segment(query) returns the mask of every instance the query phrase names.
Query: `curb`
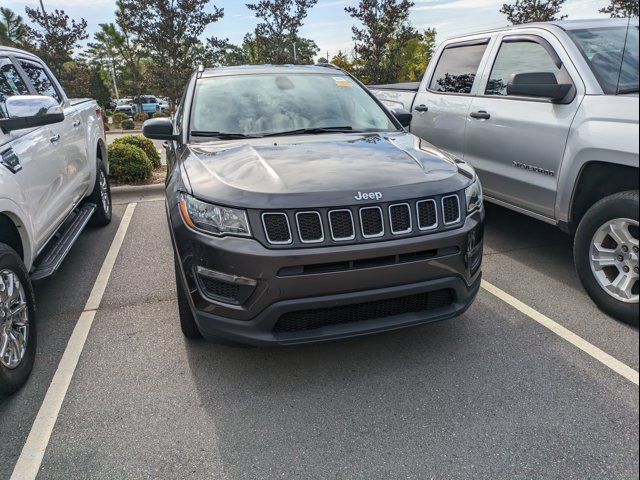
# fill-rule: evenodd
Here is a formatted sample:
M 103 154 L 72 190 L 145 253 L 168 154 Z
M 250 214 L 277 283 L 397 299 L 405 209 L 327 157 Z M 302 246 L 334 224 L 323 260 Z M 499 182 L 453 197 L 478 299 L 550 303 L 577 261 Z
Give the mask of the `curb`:
M 105 132 L 106 135 L 115 134 L 119 134 L 117 135 L 124 134 L 141 134 L 143 130 L 140 129 L 136 130 L 110 130 Z
M 153 194 L 164 194 L 165 186 L 163 182 L 158 184 L 147 185 L 133 186 L 117 186 L 111 188 L 112 196 L 116 197 L 128 195 L 136 195 L 145 196 Z

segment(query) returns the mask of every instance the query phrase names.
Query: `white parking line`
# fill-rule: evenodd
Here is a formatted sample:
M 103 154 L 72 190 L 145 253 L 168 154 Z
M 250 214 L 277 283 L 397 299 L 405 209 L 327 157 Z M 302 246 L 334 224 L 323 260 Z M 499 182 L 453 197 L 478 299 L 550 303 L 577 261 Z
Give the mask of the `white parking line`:
M 639 385 L 639 372 L 628 366 L 561 325 L 490 283 L 482 280 L 482 288 L 510 305 L 553 332 L 557 335 L 578 348 L 636 385 Z
M 61 360 L 47 392 L 13 472 L 10 480 L 20 480 L 35 479 L 40 468 L 51 435 L 91 327 L 103 296 L 137 204 L 132 202 L 126 209 L 116 234 L 99 273 L 84 310 L 80 316 L 71 336 Z

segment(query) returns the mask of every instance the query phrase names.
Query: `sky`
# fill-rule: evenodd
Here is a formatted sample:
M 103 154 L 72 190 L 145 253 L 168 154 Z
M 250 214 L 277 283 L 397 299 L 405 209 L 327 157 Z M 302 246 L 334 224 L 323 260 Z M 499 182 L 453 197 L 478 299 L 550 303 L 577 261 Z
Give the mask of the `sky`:
M 507 25 L 506 17 L 498 12 L 502 4 L 509 0 L 414 0 L 415 5 L 410 11 L 410 22 L 420 30 L 430 27 L 437 28 L 439 42 L 449 37 L 486 29 L 497 28 Z M 339 50 L 350 51 L 353 47 L 351 28 L 353 20 L 344 10 L 345 6 L 356 5 L 358 0 L 319 0 L 317 5 L 311 10 L 301 31 L 302 36 L 315 40 L 321 51 L 320 56 L 334 56 Z M 244 0 L 211 0 L 210 4 L 224 9 L 224 18 L 207 29 L 204 37 L 215 36 L 221 38 L 227 38 L 234 43 L 239 44 L 246 33 L 253 30 L 257 21 L 246 7 Z M 73 18 L 86 18 L 91 36 L 97 29 L 99 24 L 113 21 L 115 0 L 44 0 L 45 9 L 63 9 Z M 566 0 L 562 13 L 573 19 L 603 17 L 597 11 L 608 4 L 609 0 Z M 8 7 L 24 16 L 25 6 L 39 6 L 38 0 L 0 0 L 0 5 Z

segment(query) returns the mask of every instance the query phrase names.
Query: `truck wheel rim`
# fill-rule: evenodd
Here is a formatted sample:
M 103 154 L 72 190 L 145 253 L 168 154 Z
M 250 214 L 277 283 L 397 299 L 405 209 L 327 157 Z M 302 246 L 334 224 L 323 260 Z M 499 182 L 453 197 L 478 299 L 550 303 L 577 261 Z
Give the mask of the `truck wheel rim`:
M 18 367 L 24 358 L 27 350 L 29 335 L 29 316 L 24 287 L 19 280 L 17 275 L 12 270 L 0 270 L 0 364 L 9 369 L 14 369 Z
M 608 221 L 596 231 L 592 241 L 590 256 L 591 269 L 600 286 L 611 296 L 624 303 L 638 303 L 639 298 L 638 291 L 639 269 L 638 254 L 638 221 L 625 218 L 619 218 Z
M 110 203 L 108 183 L 105 174 L 100 170 L 99 179 L 100 192 L 104 213 L 108 213 L 110 209 Z

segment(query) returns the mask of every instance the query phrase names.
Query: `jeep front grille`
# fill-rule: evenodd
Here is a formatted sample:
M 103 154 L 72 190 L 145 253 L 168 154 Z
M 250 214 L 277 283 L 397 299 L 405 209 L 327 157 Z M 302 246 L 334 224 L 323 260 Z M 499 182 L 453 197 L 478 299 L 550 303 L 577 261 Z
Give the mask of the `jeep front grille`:
M 263 226 L 262 233 L 255 229 L 258 240 L 267 245 L 282 248 L 298 248 L 336 245 L 342 243 L 351 244 L 393 239 L 402 236 L 412 236 L 423 235 L 459 227 L 465 221 L 458 193 L 399 202 L 347 206 L 339 208 L 313 208 L 305 210 L 259 211 L 250 212 L 251 221 L 261 221 Z
M 460 206 L 459 199 L 458 195 L 451 195 L 442 198 L 442 204 L 444 215 L 444 221 L 445 225 L 449 225 L 454 224 L 460 221 Z
M 269 243 L 276 245 L 282 245 L 292 243 L 292 236 L 288 218 L 286 213 L 263 213 L 262 218 L 266 236 Z
M 411 209 L 408 203 L 404 203 L 400 204 L 396 204 L 389 206 L 389 215 L 391 228 L 391 232 L 395 235 L 406 234 L 411 232 L 412 230 Z
M 362 207 L 359 211 L 362 234 L 364 238 L 372 238 L 384 236 L 384 222 L 382 210 L 379 206 L 374 206 L 372 207 Z
M 310 211 L 308 212 L 298 212 L 296 215 L 297 226 L 300 239 L 303 243 L 316 243 L 324 241 L 324 236 L 321 215 L 316 211 Z
M 329 211 L 328 216 L 332 239 L 335 241 L 349 241 L 355 239 L 355 229 L 352 212 L 348 209 L 342 209 L 340 210 L 333 210 Z

